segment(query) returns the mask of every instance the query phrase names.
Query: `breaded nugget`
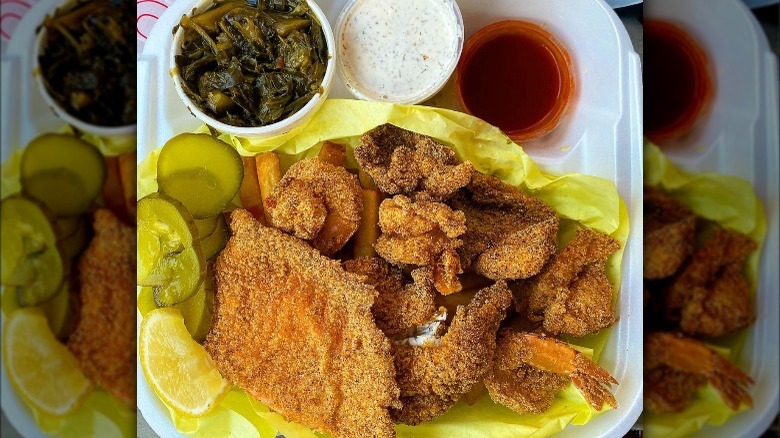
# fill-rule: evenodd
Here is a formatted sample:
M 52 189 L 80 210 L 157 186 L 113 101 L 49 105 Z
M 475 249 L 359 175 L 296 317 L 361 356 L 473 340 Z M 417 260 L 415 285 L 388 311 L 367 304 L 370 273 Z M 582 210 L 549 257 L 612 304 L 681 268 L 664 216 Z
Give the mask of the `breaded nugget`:
M 336 166 L 318 158 L 310 158 L 299 161 L 290 167 L 264 204 L 270 213 L 271 225 L 302 239 L 307 240 L 324 255 L 331 256 L 344 246 L 357 229 L 360 223 L 362 204 L 362 193 L 357 177 L 340 166 Z
M 538 273 L 557 249 L 556 240 L 558 228 L 558 217 L 554 210 L 540 200 L 525 194 L 495 177 L 474 171 L 471 182 L 450 201 L 451 208 L 465 212 L 467 233 L 463 236 L 464 245 L 458 250 L 464 268 L 494 280 L 503 279 L 521 279 L 528 278 Z
M 345 272 L 338 261 L 328 259 L 298 239 L 258 223 L 247 211 L 239 209 L 231 214 L 232 237 L 217 259 L 214 267 L 216 284 L 213 323 L 204 345 L 222 376 L 288 419 L 331 434 L 335 437 L 394 437 L 393 423 L 388 408 L 400 408 L 390 343 L 373 321 L 371 307 L 377 294 L 373 287 L 361 283 L 355 275 Z
M 620 243 L 608 235 L 585 228 L 577 231 L 574 237 L 559 254 L 548 263 L 539 275 L 520 284 L 522 292 L 515 300 L 527 299 L 527 311 L 529 320 L 543 322 L 544 329 L 553 334 L 568 334 L 576 336 L 582 336 L 612 325 L 616 320 L 612 304 L 613 288 L 604 272 L 604 265 L 608 257 L 620 248 Z
M 460 261 L 456 251 L 463 243 L 459 238 L 467 230 L 463 212 L 455 211 L 441 202 L 414 201 L 403 195 L 397 195 L 393 198 L 384 200 L 380 206 L 379 215 L 379 224 L 382 231 L 375 246 L 376 252 L 387 261 L 398 266 L 412 265 L 433 267 L 433 281 L 437 290 L 443 294 L 458 292 L 462 289 L 456 275 L 462 272 Z
M 652 187 L 644 186 L 644 239 L 643 262 L 643 276 L 647 279 L 659 279 L 668 277 L 674 274 L 693 251 L 696 225 L 696 217 L 688 208 L 673 198 Z
M 376 324 L 388 337 L 407 336 L 415 326 L 424 324 L 433 317 L 437 309 L 434 301 L 435 295 L 432 278 L 424 273 L 424 268 L 420 268 L 412 272 L 414 282 L 404 285 L 402 272 L 397 268 L 393 267 L 378 257 L 349 260 L 343 263 L 346 271 L 359 275 L 364 283 L 374 286 L 379 293 L 372 307 L 372 311 Z
M 394 420 L 409 424 L 418 424 L 435 418 L 448 410 L 484 376 L 492 364 L 498 327 L 511 303 L 511 295 L 504 281 L 500 281 L 489 287 L 481 290 L 468 305 L 459 307 L 449 329 L 440 340 L 421 346 L 415 346 L 408 343 L 395 343 L 394 348 L 394 360 L 403 408 L 392 409 Z
M 68 339 L 67 346 L 77 360 L 80 368 L 89 379 L 129 406 L 135 406 L 136 396 L 135 319 L 136 285 L 136 229 L 126 225 L 107 209 L 99 209 L 94 213 L 93 220 L 94 236 L 89 246 L 81 256 L 78 266 L 79 293 L 81 305 L 79 310 L 75 329 Z
M 469 182 L 473 169 L 472 163 L 460 163 L 454 150 L 437 142 L 433 138 L 400 128 L 391 124 L 383 124 L 365 133 L 361 139 L 361 145 L 356 148 L 355 157 L 360 166 L 374 181 L 380 190 L 391 195 L 404 194 L 425 200 L 442 200 L 447 198 Z
M 671 282 L 666 294 L 666 315 L 669 322 L 679 322 L 679 329 L 689 335 L 721 336 L 748 326 L 756 319 L 752 307 L 749 284 L 742 271 L 746 257 L 758 248 L 757 243 L 747 236 L 734 231 L 717 228 L 703 246 L 697 249 L 689 261 L 679 272 Z

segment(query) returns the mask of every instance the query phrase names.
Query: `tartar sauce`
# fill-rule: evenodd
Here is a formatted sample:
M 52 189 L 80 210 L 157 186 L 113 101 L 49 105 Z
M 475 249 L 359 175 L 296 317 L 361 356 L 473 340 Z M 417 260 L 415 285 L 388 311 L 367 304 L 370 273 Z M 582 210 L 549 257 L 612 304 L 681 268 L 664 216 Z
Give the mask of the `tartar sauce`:
M 356 96 L 364 99 L 406 103 L 417 103 L 435 94 L 446 82 L 457 63 L 462 48 L 463 28 L 459 12 L 453 0 L 357 0 L 343 13 L 339 33 L 338 55 L 344 81 Z

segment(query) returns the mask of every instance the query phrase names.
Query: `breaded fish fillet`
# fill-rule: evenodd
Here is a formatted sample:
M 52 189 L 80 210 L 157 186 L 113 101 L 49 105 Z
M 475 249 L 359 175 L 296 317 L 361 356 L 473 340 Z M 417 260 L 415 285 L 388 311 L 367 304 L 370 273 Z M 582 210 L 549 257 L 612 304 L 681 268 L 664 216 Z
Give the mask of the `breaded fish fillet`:
M 214 267 L 216 286 L 213 323 L 204 345 L 223 376 L 288 419 L 331 434 L 335 437 L 394 437 L 393 425 L 388 409 L 400 407 L 389 341 L 374 323 L 371 310 L 377 291 L 372 287 L 362 283 L 352 274 L 345 272 L 338 261 L 328 259 L 300 240 L 275 229 L 262 226 L 247 211 L 239 209 L 231 214 L 232 237 L 217 259 Z
M 409 424 L 418 424 L 432 419 L 444 413 L 477 383 L 482 379 L 492 365 L 496 344 L 496 333 L 511 303 L 511 295 L 505 282 L 501 281 L 479 291 L 468 305 L 459 307 L 447 332 L 440 340 L 421 346 L 416 346 L 405 343 L 397 343 L 394 347 L 394 359 L 403 408 L 393 410 L 394 420 Z
M 505 279 L 525 279 L 537 274 L 557 249 L 556 240 L 559 222 L 556 212 L 542 201 L 526 194 L 495 177 L 475 171 L 472 176 L 471 182 L 454 197 L 449 204 L 452 208 L 465 212 L 467 231 L 462 238 L 463 244 L 458 251 L 464 268 L 494 280 Z
M 696 217 L 688 208 L 673 198 L 647 185 L 644 189 L 644 224 L 643 276 L 647 279 L 659 279 L 669 277 L 677 271 L 685 260 L 693 252 L 696 223 Z
M 78 271 L 81 305 L 75 329 L 68 339 L 67 346 L 78 362 L 81 369 L 88 378 L 126 404 L 134 407 L 136 400 L 135 322 L 136 280 L 136 230 L 126 225 L 107 209 L 101 209 L 94 212 L 93 225 L 95 234 L 89 246 L 79 260 Z

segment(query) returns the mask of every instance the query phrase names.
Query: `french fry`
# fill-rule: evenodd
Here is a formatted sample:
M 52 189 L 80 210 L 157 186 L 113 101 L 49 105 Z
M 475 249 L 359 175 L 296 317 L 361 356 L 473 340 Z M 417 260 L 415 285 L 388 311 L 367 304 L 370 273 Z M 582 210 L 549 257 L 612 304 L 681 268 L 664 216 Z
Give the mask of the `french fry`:
M 135 151 L 123 154 L 118 156 L 118 167 L 123 190 L 125 206 L 130 219 L 134 223 L 136 215 L 137 196 L 136 155 Z
M 320 251 L 324 255 L 329 257 L 334 254 L 346 244 L 355 232 L 354 224 L 345 220 L 339 213 L 329 213 L 326 217 L 322 227 L 319 233 L 311 243 L 313 247 Z
M 361 169 L 359 171 L 359 180 L 361 185 L 364 189 L 379 190 L 372 178 L 366 173 Z
M 264 209 L 265 220 L 267 224 L 271 224 L 269 208 L 265 208 L 266 202 L 281 179 L 281 170 L 279 157 L 273 152 L 265 152 L 255 156 L 255 161 L 258 184 Z
M 246 157 L 242 156 L 244 175 L 240 189 L 239 194 L 242 206 L 252 214 L 261 223 L 265 222 L 263 202 L 260 190 L 259 182 L 256 165 L 255 156 Z
M 102 192 L 102 197 L 104 205 L 122 220 L 126 220 L 126 212 L 122 182 L 119 167 L 119 161 L 117 157 L 105 157 L 106 176 Z
M 363 204 L 361 215 L 361 223 L 355 235 L 354 246 L 354 258 L 371 257 L 377 255 L 374 246 L 379 236 L 380 231 L 379 226 L 379 214 L 380 194 L 377 190 L 367 189 L 363 188 L 362 193 Z
M 346 160 L 346 146 L 344 145 L 328 141 L 325 141 L 318 155 L 318 158 L 336 166 L 342 166 Z

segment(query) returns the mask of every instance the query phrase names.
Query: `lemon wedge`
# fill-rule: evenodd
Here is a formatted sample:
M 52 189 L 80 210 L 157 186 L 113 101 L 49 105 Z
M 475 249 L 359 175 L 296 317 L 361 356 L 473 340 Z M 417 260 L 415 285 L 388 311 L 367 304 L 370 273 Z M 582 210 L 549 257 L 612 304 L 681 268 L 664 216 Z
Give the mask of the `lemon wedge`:
M 229 382 L 221 376 L 204 347 L 193 340 L 185 325 L 180 310 L 173 308 L 160 308 L 148 312 L 141 323 L 139 338 L 139 354 L 142 370 L 148 382 L 162 401 L 179 413 L 195 417 L 203 416 L 216 407 L 229 390 L 230 386 Z
M 3 356 L 9 379 L 20 395 L 35 407 L 46 413 L 53 415 L 65 415 L 77 409 L 91 389 L 91 384 L 79 368 L 75 359 L 68 349 L 56 339 L 42 310 L 37 308 L 21 308 L 12 312 L 7 320 L 3 335 Z

